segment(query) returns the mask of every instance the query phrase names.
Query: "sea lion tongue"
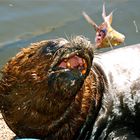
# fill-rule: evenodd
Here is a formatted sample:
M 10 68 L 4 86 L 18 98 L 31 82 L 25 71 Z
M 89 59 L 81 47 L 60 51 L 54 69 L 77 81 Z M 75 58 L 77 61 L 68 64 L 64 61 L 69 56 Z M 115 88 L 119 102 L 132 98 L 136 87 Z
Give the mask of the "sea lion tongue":
M 92 64 L 93 54 L 93 50 L 89 41 L 82 37 L 77 36 L 69 42 L 63 39 L 52 40 L 48 41 L 44 41 L 34 44 L 29 47 L 24 49 L 14 57 L 7 63 L 3 69 L 3 76 L 0 82 L 0 104 L 3 116 L 6 122 L 11 129 L 20 137 L 29 137 L 53 139 L 71 139 L 77 130 L 83 123 L 87 113 L 88 109 L 83 109 L 86 107 L 81 103 L 86 101 L 82 99 L 82 94 L 81 89 L 83 85 L 84 81 L 88 75 Z

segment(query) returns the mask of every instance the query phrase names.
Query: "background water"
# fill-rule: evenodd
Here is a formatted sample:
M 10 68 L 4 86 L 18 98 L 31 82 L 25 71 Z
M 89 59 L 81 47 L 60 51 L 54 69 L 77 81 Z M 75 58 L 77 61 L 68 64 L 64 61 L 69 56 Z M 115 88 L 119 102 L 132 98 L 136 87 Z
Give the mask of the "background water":
M 30 43 L 46 39 L 61 37 L 70 37 L 76 35 L 83 35 L 87 37 L 91 40 L 94 41 L 95 32 L 89 24 L 85 20 L 82 15 L 82 11 L 86 11 L 98 24 L 102 22 L 102 16 L 101 18 L 103 0 L 0 0 L 0 69 L 4 63 L 5 64 L 8 59 L 13 56 L 22 48 L 29 45 Z M 118 31 L 125 34 L 126 38 L 125 44 L 128 45 L 138 43 L 140 43 L 140 0 L 105 0 L 106 6 L 106 10 L 108 14 L 113 10 L 115 10 L 113 20 L 113 27 Z M 134 25 L 134 21 L 136 24 L 139 32 L 136 32 L 136 26 Z

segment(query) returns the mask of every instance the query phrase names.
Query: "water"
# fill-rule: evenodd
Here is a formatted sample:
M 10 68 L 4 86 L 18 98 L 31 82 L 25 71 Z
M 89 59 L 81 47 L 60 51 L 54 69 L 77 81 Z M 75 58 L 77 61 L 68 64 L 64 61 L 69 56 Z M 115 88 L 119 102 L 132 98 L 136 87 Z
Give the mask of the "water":
M 101 18 L 102 8 L 102 4 L 103 4 L 102 0 L 0 0 L 0 68 L 7 62 L 9 58 L 15 55 L 20 49 L 29 45 L 30 43 L 46 39 L 62 37 L 70 37 L 76 35 L 83 35 L 87 37 L 91 40 L 94 41 L 95 32 L 89 24 L 85 20 L 82 15 L 82 11 L 86 11 L 98 24 L 102 22 L 102 16 Z M 113 20 L 113 26 L 116 30 L 121 32 L 121 33 L 125 34 L 126 38 L 125 44 L 128 45 L 133 44 L 140 43 L 140 12 L 139 8 L 140 4 L 140 0 L 116 0 L 118 1 L 110 0 L 105 0 L 106 4 L 107 13 L 112 12 L 110 11 L 115 10 Z

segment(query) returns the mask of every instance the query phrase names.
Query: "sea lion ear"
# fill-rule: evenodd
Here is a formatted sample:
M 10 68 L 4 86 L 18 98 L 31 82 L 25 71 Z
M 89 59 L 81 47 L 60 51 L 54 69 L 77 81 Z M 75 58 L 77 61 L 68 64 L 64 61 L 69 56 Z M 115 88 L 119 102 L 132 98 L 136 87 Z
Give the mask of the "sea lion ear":
M 99 28 L 98 25 L 85 13 L 87 12 L 83 12 L 83 14 L 84 18 L 88 21 L 87 22 L 93 26 L 96 32 Z
M 105 4 L 104 2 L 103 7 L 102 16 L 105 22 L 107 22 L 110 26 L 112 24 L 113 14 L 113 10 L 107 17 L 106 14 L 105 8 Z
M 103 5 L 102 16 L 105 22 L 106 14 L 105 7 L 105 3 L 103 3 Z
M 111 12 L 106 18 L 107 22 L 111 25 L 112 24 L 113 16 L 113 12 Z

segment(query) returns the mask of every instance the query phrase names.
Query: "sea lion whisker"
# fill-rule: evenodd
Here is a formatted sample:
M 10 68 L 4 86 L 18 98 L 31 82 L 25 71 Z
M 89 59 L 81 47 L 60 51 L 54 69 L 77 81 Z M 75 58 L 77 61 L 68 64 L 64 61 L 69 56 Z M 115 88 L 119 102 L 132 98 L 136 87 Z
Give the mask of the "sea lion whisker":
M 106 37 L 109 44 L 111 48 L 112 50 L 113 48 L 113 47 L 109 38 L 107 37 Z

